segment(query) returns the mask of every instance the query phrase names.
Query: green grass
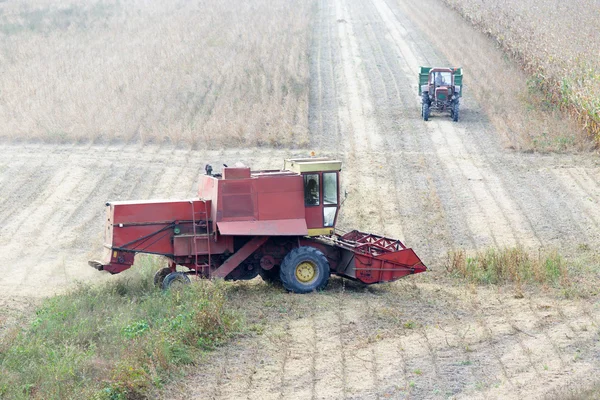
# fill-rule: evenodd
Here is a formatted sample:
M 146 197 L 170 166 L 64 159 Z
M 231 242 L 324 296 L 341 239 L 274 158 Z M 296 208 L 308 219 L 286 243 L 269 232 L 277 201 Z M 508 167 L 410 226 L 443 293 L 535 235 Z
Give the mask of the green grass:
M 118 279 L 100 287 L 82 285 L 69 293 L 46 299 L 37 310 L 32 320 L 5 333 L 0 342 L 0 398 L 32 398 L 55 399 L 83 398 L 106 399 L 133 399 L 146 397 L 183 370 L 183 366 L 195 363 L 203 352 L 213 349 L 241 330 L 243 325 L 241 317 L 226 306 L 225 290 L 222 283 L 204 281 L 192 284 L 178 292 L 164 292 L 153 287 L 152 274 L 159 266 L 148 258 Z
M 533 256 L 521 248 L 515 248 L 489 249 L 470 254 L 463 250 L 449 252 L 446 268 L 449 272 L 465 278 L 471 282 L 480 284 L 527 283 L 536 283 L 566 287 L 570 284 L 569 273 L 565 259 L 555 251 Z
M 561 254 L 556 250 L 547 250 L 541 249 L 534 253 L 529 252 L 520 247 L 503 248 L 499 249 L 491 248 L 475 252 L 468 252 L 462 249 L 449 252 L 446 265 L 446 269 L 452 276 L 459 277 L 473 284 L 514 284 L 518 294 L 522 294 L 521 289 L 524 284 L 537 285 L 547 288 L 555 288 L 563 297 L 587 297 L 600 295 L 600 253 L 587 244 L 580 244 L 566 256 Z

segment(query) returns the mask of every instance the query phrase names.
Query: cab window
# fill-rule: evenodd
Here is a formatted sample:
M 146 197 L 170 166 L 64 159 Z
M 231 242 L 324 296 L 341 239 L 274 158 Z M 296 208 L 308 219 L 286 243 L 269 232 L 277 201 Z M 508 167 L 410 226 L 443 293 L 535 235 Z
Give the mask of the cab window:
M 319 198 L 319 174 L 305 174 L 304 177 L 304 182 L 305 206 L 320 205 Z
M 324 207 L 323 211 L 324 221 L 324 227 L 329 227 L 333 226 L 337 209 L 337 207 Z
M 323 201 L 325 205 L 337 205 L 338 201 L 337 196 L 338 195 L 337 190 L 337 173 L 323 173 Z

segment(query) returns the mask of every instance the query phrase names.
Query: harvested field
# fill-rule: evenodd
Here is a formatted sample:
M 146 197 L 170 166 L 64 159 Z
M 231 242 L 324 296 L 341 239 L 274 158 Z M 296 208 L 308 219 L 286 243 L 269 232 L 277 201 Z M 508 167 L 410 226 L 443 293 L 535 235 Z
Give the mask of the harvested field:
M 183 385 L 169 386 L 163 397 L 235 399 L 392 398 L 430 399 L 445 398 L 561 398 L 598 385 L 600 310 L 597 289 L 600 266 L 600 161 L 596 153 L 521 153 L 510 148 L 535 149 L 527 127 L 494 116 L 493 107 L 510 107 L 518 121 L 545 124 L 570 133 L 573 125 L 558 114 L 541 115 L 526 108 L 526 103 L 511 102 L 518 95 L 494 85 L 497 96 L 481 96 L 475 89 L 493 78 L 502 53 L 488 39 L 435 0 L 425 1 L 433 13 L 421 12 L 408 0 L 318 0 L 312 16 L 310 39 L 305 45 L 308 84 L 308 109 L 292 106 L 309 129 L 307 148 L 344 160 L 342 191 L 348 191 L 339 226 L 396 236 L 415 249 L 432 271 L 397 282 L 368 288 L 334 278 L 325 292 L 294 297 L 259 281 L 229 284 L 229 300 L 245 313 L 255 332 L 209 355 Z M 24 307 L 37 297 L 55 294 L 79 280 L 91 282 L 113 279 L 88 267 L 86 261 L 99 255 L 102 246 L 104 202 L 108 200 L 191 197 L 206 161 L 214 165 L 240 161 L 257 168 L 279 168 L 284 157 L 305 153 L 288 147 L 244 146 L 199 151 L 182 139 L 189 147 L 149 144 L 129 134 L 106 143 L 86 130 L 90 144 L 71 136 L 66 144 L 31 142 L 26 135 L 8 135 L 5 130 L 0 145 L 0 252 L 4 260 L 0 284 L 2 315 Z M 468 253 L 515 246 L 535 255 L 541 247 L 565 254 L 572 281 L 568 291 L 561 286 L 527 286 L 516 296 L 512 286 L 479 286 L 451 278 L 445 268 L 448 250 L 465 249 Z M 465 95 L 459 124 L 435 114 L 427 124 L 421 120 L 416 77 L 419 65 L 460 64 L 465 70 Z M 446 47 L 429 27 L 430 17 L 452 16 L 457 37 Z M 237 143 L 236 130 L 225 129 L 230 122 L 222 118 L 223 135 L 218 143 Z M 504 59 L 507 73 L 517 86 L 528 78 Z M 2 99 L 16 111 L 26 103 L 15 91 Z M 289 8 L 289 14 L 308 12 L 303 3 Z M 185 79 L 174 73 L 172 84 L 186 86 Z M 97 126 L 116 124 L 107 113 Z M 275 50 L 267 52 L 283 64 L 284 57 Z M 278 32 L 286 31 L 289 20 L 281 19 Z M 278 120 L 266 111 L 262 117 Z

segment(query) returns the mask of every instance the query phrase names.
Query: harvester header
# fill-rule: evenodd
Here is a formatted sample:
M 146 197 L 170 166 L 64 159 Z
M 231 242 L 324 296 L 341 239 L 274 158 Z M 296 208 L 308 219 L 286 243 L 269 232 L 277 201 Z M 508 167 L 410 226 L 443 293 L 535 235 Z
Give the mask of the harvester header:
M 416 254 L 397 240 L 358 231 L 342 234 L 336 232 L 335 226 L 340 208 L 340 173 L 342 165 L 340 161 L 321 158 L 285 159 L 283 169 L 251 171 L 248 167 L 224 167 L 221 174 L 213 174 L 211 166 L 207 165 L 206 172 L 200 179 L 197 199 L 161 201 L 156 200 L 111 202 L 107 203 L 105 238 L 105 255 L 102 261 L 89 261 L 90 266 L 115 274 L 133 266 L 135 253 L 160 254 L 169 260 L 168 266 L 158 271 L 154 282 L 166 289 L 176 283 L 188 283 L 190 273 L 207 278 L 217 277 L 234 280 L 254 279 L 258 274 L 266 281 L 281 281 L 286 290 L 302 293 L 325 288 L 331 273 L 358 280 L 368 284 L 392 281 L 409 274 L 424 272 L 426 268 Z M 186 267 L 186 271 L 177 271 L 177 265 Z

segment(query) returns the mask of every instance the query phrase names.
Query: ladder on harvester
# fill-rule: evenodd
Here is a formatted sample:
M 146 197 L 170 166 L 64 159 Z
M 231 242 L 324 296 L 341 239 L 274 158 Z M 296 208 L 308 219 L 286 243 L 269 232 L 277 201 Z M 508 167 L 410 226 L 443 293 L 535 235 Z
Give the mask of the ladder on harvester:
M 201 270 L 203 276 L 210 276 L 211 256 L 210 237 L 211 235 L 208 217 L 207 200 L 200 200 L 204 205 L 204 211 L 195 212 L 194 201 L 190 201 L 192 208 L 193 243 L 195 262 L 194 261 L 196 275 L 198 275 L 198 271 Z M 198 260 L 198 240 L 206 240 L 207 244 L 208 259 L 208 263 L 199 264 Z M 206 237 L 198 235 L 197 230 L 197 221 L 199 222 L 203 220 L 206 224 Z M 204 273 L 206 268 L 207 275 Z

